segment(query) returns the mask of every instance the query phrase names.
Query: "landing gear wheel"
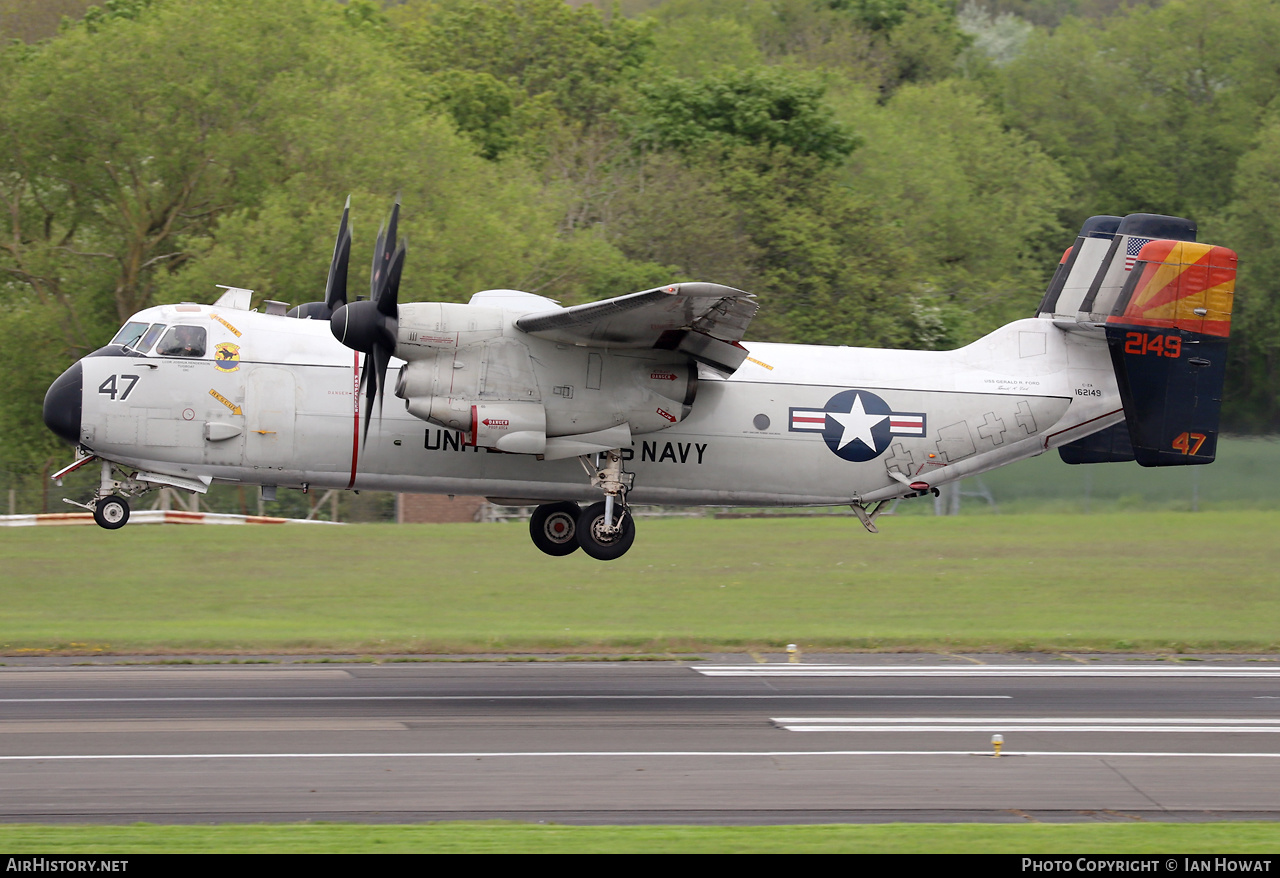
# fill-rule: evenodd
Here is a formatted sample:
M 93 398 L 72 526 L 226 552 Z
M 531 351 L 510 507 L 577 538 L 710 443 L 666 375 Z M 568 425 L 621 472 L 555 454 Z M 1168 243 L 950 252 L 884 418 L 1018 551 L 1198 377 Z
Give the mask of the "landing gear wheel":
M 538 505 L 534 511 L 529 521 L 531 540 L 540 551 L 552 556 L 565 556 L 573 553 L 579 548 L 578 533 L 578 521 L 581 511 L 577 503 L 569 501 Z
M 106 529 L 117 529 L 123 527 L 129 519 L 130 511 L 128 503 L 122 498 L 116 495 L 111 495 L 97 501 L 93 513 L 95 521 L 98 525 Z
M 614 522 L 620 528 L 611 534 L 604 533 L 605 517 L 605 502 L 599 502 L 588 507 L 582 511 L 578 519 L 578 540 L 584 552 L 597 560 L 613 560 L 619 558 L 629 550 L 635 538 L 635 528 L 632 516 L 621 504 L 615 503 L 613 511 Z

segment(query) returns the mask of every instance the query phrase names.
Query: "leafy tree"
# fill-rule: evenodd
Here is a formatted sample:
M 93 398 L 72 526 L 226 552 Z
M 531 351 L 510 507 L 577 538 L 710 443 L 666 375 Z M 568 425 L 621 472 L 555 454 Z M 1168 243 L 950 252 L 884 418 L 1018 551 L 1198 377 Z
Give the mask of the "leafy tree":
M 554 127 L 557 115 L 572 125 L 591 125 L 614 108 L 625 88 L 626 81 L 643 62 L 648 45 L 647 26 L 618 16 L 606 20 L 593 6 L 571 7 L 560 0 L 445 0 L 439 3 L 411 2 L 394 11 L 400 53 L 413 67 L 432 76 L 425 91 L 426 100 L 451 112 L 459 129 L 476 139 L 485 155 L 495 156 L 511 145 L 512 131 L 541 119 L 547 127 Z M 524 102 L 539 102 L 556 111 L 552 116 L 537 111 L 516 118 Z
M 640 143 L 687 152 L 715 146 L 750 145 L 786 148 L 799 155 L 811 155 L 825 162 L 837 161 L 852 153 L 858 142 L 834 120 L 831 109 L 821 102 L 824 87 L 810 79 L 782 69 L 765 67 L 733 72 L 697 81 L 670 79 L 640 86 L 644 97 L 639 109 L 639 119 L 634 123 Z
M 1280 428 L 1280 219 L 1275 208 L 1280 201 L 1280 119 L 1273 115 L 1257 139 L 1256 147 L 1240 160 L 1235 185 L 1238 195 L 1224 221 L 1210 223 L 1205 239 L 1225 241 L 1241 254 L 1233 315 L 1228 378 L 1223 415 L 1238 429 L 1275 431 Z
M 367 247 L 392 194 L 405 193 L 406 229 L 415 250 L 404 283 L 423 298 L 459 299 L 482 287 L 524 285 L 572 292 L 598 274 L 623 274 L 596 242 L 558 241 L 557 226 L 567 196 L 516 162 L 496 166 L 477 157 L 470 145 L 415 99 L 417 75 L 388 52 L 384 29 L 350 21 L 340 6 L 321 0 L 265 0 L 250 7 L 227 0 L 167 0 L 131 17 L 104 18 L 95 29 L 77 26 L 45 44 L 0 51 L 0 193 L 6 224 L 0 239 L 0 336 L 7 361 L 35 383 L 12 383 L 1 393 L 0 424 L 14 454 L 34 462 L 50 441 L 38 417 L 43 388 L 69 361 L 106 342 L 129 314 L 160 301 L 211 299 L 214 282 L 253 286 L 268 297 L 304 301 L 320 298 L 339 207 L 348 191 L 357 194 L 357 232 Z M 44 344 L 30 344 L 37 327 Z
M 1067 191 L 1066 181 L 1054 162 L 1024 136 L 1004 130 L 997 115 L 957 82 L 904 87 L 889 103 L 881 106 L 861 91 L 841 98 L 841 117 L 863 134 L 866 145 L 853 155 L 845 173 L 846 183 L 879 204 L 886 221 L 901 229 L 914 254 L 918 279 L 951 307 L 945 314 L 951 341 L 961 341 L 1018 317 L 1030 315 L 1071 231 L 1058 222 L 1058 208 Z
M 50 38 L 56 34 L 64 17 L 75 19 L 83 16 L 90 4 L 90 0 L 0 0 L 0 43 L 15 40 L 31 43 Z
M 1009 122 L 1027 133 L 1067 168 L 1076 192 L 1068 216 L 1073 225 L 1091 213 L 1147 211 L 1205 217 L 1221 210 L 1231 201 L 1234 164 L 1248 148 L 1262 112 L 1280 92 L 1280 72 L 1274 64 L 1274 47 L 1280 39 L 1280 14 L 1268 0 L 1177 0 L 1157 9 L 1139 8 L 1096 24 L 1069 19 L 1053 33 L 1035 36 L 1023 55 L 1005 67 L 999 96 Z

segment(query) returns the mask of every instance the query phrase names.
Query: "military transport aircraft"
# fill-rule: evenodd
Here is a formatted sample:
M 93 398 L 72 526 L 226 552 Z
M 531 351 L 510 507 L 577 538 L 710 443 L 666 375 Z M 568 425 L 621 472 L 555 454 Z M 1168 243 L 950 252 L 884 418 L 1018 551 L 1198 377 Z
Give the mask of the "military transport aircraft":
M 1145 466 L 1204 464 L 1214 459 L 1236 264 L 1232 250 L 1197 243 L 1189 220 L 1148 214 L 1092 217 L 1064 255 L 1036 316 L 1018 320 L 956 351 L 912 351 L 742 342 L 758 304 L 752 294 L 711 283 L 680 283 L 572 307 L 516 290 L 485 290 L 465 304 L 398 301 L 406 245 L 396 243 L 399 203 L 376 241 L 370 299 L 346 300 L 351 236 L 347 199 L 323 300 L 286 311 L 283 302 L 250 311 L 250 291 L 231 287 L 212 305 L 186 303 L 151 307 L 133 316 L 108 345 L 76 363 L 49 387 L 42 414 L 50 430 L 77 447 L 77 459 L 53 478 L 97 460 L 101 482 L 88 508 L 106 529 L 126 524 L 130 498 L 162 486 L 203 493 L 214 483 L 258 485 L 268 500 L 280 489 L 340 488 L 485 495 L 507 503 L 538 504 L 529 524 L 534 545 L 552 556 L 582 550 L 603 561 L 622 556 L 635 539 L 630 504 L 791 506 L 848 504 L 871 532 L 886 500 L 937 493 L 939 486 L 1056 448 L 1069 463 L 1135 460 Z M 404 406 L 382 407 L 387 383 Z

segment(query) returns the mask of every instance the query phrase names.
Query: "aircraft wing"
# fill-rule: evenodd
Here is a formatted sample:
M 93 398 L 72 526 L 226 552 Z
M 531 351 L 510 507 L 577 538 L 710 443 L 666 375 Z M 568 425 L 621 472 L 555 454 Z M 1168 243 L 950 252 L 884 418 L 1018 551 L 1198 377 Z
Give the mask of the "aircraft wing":
M 739 343 L 759 306 L 752 294 L 715 283 L 694 282 L 671 285 L 566 308 L 525 314 L 516 320 L 516 326 L 524 332 L 566 344 L 608 348 L 652 348 L 678 351 L 721 371 L 732 373 L 747 355 Z

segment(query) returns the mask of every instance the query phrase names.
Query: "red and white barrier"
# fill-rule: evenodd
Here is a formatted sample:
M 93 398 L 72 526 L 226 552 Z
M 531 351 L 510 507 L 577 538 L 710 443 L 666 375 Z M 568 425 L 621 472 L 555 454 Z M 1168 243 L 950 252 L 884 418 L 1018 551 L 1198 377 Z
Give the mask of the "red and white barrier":
M 129 524 L 205 524 L 228 525 L 257 524 L 314 524 L 329 525 L 342 523 L 336 522 L 248 515 L 196 512 L 177 510 L 135 510 L 130 513 Z M 90 525 L 95 523 L 91 512 L 67 512 L 58 513 L 0 516 L 0 526 L 45 526 Z

